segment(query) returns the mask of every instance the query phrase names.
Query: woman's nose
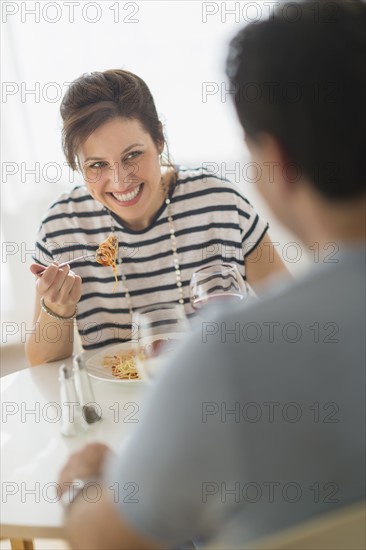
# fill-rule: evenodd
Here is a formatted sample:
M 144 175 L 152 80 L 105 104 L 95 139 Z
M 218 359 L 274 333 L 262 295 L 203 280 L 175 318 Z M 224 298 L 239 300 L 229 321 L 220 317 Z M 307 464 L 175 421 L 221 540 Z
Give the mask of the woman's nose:
M 111 168 L 111 176 L 114 184 L 119 186 L 121 189 L 128 188 L 132 183 L 136 183 L 138 180 L 137 171 L 137 164 L 132 162 L 123 162 L 115 163 Z

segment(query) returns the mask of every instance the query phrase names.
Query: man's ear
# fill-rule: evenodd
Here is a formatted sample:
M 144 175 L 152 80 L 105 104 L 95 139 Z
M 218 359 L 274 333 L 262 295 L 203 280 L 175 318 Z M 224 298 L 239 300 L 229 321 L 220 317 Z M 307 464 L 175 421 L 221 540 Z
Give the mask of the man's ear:
M 266 132 L 260 132 L 253 138 L 246 137 L 246 142 L 253 158 L 261 167 L 262 173 L 268 176 L 264 179 L 276 179 L 277 184 L 286 187 L 288 191 L 297 179 L 297 169 L 295 163 L 291 161 L 289 155 L 281 142 L 277 138 Z

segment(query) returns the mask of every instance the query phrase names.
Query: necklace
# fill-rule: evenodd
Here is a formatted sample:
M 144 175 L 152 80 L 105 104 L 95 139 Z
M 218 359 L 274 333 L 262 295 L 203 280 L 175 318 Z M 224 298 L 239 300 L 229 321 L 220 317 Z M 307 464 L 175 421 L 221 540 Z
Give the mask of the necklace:
M 184 298 L 181 278 L 181 274 L 178 254 L 177 251 L 177 245 L 174 224 L 171 206 L 171 202 L 162 177 L 161 179 L 161 183 L 165 196 L 165 201 L 166 206 L 170 237 L 172 254 L 173 258 L 173 263 L 175 271 L 176 283 L 179 298 L 178 303 L 182 305 L 184 304 Z M 126 281 L 126 274 L 120 269 L 121 273 L 120 280 L 128 307 L 131 320 L 132 320 L 133 308 L 130 293 Z M 112 217 L 110 213 L 111 231 L 115 235 L 115 226 Z M 121 266 L 123 259 L 119 256 L 116 263 Z

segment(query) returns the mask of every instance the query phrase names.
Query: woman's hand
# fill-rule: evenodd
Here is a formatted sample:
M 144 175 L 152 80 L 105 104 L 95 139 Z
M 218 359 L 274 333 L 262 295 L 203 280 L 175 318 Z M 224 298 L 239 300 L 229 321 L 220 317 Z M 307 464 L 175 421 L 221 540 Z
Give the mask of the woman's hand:
M 52 311 L 58 315 L 66 317 L 73 315 L 77 304 L 81 296 L 81 285 L 82 281 L 80 277 L 70 270 L 70 266 L 66 265 L 60 269 L 55 262 L 46 268 L 38 264 L 32 264 L 30 267 L 31 272 L 36 275 L 38 279 L 36 285 L 36 289 L 39 296 L 44 298 L 45 304 Z
M 70 270 L 70 265 L 61 267 L 54 262 L 46 268 L 38 264 L 31 264 L 30 269 L 36 277 L 36 296 L 34 314 L 34 330 L 28 336 L 26 344 L 26 354 L 29 362 L 32 366 L 63 359 L 70 356 L 73 352 L 74 334 L 74 318 L 77 304 L 81 296 L 81 278 Z M 41 305 L 41 297 L 48 311 L 44 311 Z M 49 329 L 54 332 L 49 336 Z

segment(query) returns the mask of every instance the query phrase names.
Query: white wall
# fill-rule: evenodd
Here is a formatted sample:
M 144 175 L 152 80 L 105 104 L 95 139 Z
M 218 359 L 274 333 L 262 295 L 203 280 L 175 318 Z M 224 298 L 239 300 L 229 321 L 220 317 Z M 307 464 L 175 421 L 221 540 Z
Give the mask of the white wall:
M 2 344 L 17 341 L 31 325 L 30 320 L 33 307 L 33 278 L 29 273 L 30 253 L 34 247 L 34 236 L 45 209 L 62 191 L 70 189 L 81 177 L 75 176 L 74 183 L 61 153 L 59 103 L 68 83 L 84 72 L 117 68 L 131 70 L 146 80 L 154 96 L 159 113 L 165 125 L 172 155 L 176 162 L 195 166 L 210 162 L 225 163 L 228 172 L 238 162 L 239 175 L 226 173 L 235 181 L 240 177 L 240 188 L 270 222 L 272 239 L 281 243 L 280 250 L 295 239 L 276 223 L 257 195 L 253 183 L 244 180 L 240 173 L 248 158 L 242 142 L 242 133 L 234 114 L 230 94 L 225 93 L 226 80 L 224 65 L 229 40 L 248 20 L 267 16 L 269 7 L 258 1 L 256 9 L 253 2 L 132 2 L 91 2 L 80 0 L 76 2 L 2 2 L 3 37 L 2 73 L 3 85 L 2 113 L 3 117 L 2 174 Z M 287 264 L 295 274 L 303 270 L 309 262 L 303 253 L 300 261 Z M 37 162 L 39 177 L 25 172 L 36 167 Z M 202 94 L 207 89 L 212 91 L 211 95 Z M 70 14 L 74 5 L 73 22 Z

